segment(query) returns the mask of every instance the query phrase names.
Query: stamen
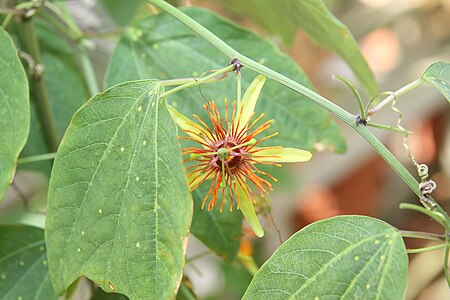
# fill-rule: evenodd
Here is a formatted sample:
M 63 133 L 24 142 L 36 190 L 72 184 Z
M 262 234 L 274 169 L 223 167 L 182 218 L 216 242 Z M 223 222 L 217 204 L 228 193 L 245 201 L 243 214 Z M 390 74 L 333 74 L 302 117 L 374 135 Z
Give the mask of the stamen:
M 188 156 L 184 162 L 194 161 L 195 163 L 187 168 L 189 178 L 193 178 L 189 183 L 191 190 L 196 189 L 208 179 L 212 180 L 211 186 L 202 201 L 201 207 L 213 210 L 220 196 L 220 213 L 228 199 L 230 199 L 230 213 L 236 203 L 239 209 L 242 198 L 237 192 L 237 188 L 241 188 L 250 202 L 256 202 L 256 195 L 263 197 L 272 189 L 271 183 L 260 176 L 265 176 L 269 179 L 276 182 L 276 178 L 269 174 L 258 169 L 254 164 L 281 166 L 273 162 L 260 161 L 263 156 L 266 160 L 269 156 L 258 155 L 259 151 L 281 148 L 277 146 L 270 147 L 256 148 L 258 144 L 278 134 L 274 133 L 258 139 L 254 138 L 270 127 L 273 120 L 267 121 L 257 126 L 258 122 L 263 118 L 264 114 L 259 115 L 253 122 L 254 112 L 247 120 L 243 120 L 243 106 L 238 106 L 234 100 L 231 114 L 227 100 L 224 100 L 225 114 L 223 119 L 215 102 L 207 102 L 204 107 L 213 126 L 209 126 L 196 115 L 193 115 L 198 123 L 189 124 L 194 130 L 186 131 L 190 136 L 180 138 L 197 142 L 201 147 L 190 147 L 183 149 L 182 154 Z M 280 156 L 274 155 L 270 158 L 279 158 Z

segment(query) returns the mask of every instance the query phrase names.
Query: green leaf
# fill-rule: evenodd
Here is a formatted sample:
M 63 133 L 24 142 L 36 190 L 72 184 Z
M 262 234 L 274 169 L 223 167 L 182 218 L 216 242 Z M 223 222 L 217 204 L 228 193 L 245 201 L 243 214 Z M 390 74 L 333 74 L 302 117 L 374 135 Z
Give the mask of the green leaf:
M 37 300 L 44 299 L 49 300 L 58 299 L 52 288 L 49 280 L 44 238 L 44 230 L 39 228 L 28 226 L 6 226 L 2 225 L 0 228 L 0 299 L 4 300 L 17 299 L 33 299 Z
M 251 19 L 270 33 L 280 35 L 287 44 L 292 44 L 294 40 L 295 34 L 298 28 L 302 28 L 311 38 L 315 43 L 322 47 L 326 48 L 339 55 L 351 68 L 361 84 L 369 94 L 369 98 L 375 96 L 378 92 L 377 84 L 374 76 L 360 50 L 356 41 L 347 27 L 332 14 L 321 0 L 295 0 L 282 2 L 270 0 L 249 0 L 245 1 L 235 0 L 222 0 L 225 8 L 232 11 L 240 16 Z
M 192 216 L 192 202 L 182 164 L 176 128 L 167 110 L 165 101 L 158 98 L 164 89 L 158 81 L 146 80 L 121 84 L 93 97 L 75 114 L 59 148 L 55 161 L 50 182 L 46 230 L 46 238 L 51 280 L 59 295 L 79 276 L 85 276 L 100 285 L 103 290 L 127 295 L 131 299 L 149 299 L 157 295 L 161 299 L 173 299 L 181 280 L 187 236 Z
M 203 198 L 207 193 L 210 186 L 208 182 L 193 191 L 194 205 L 194 215 L 192 223 L 191 232 L 209 248 L 222 257 L 227 262 L 233 261 L 239 250 L 241 240 L 242 222 L 242 214 L 236 210 L 230 212 L 226 204 L 221 214 L 218 204 L 212 211 L 200 209 Z
M 88 89 L 76 60 L 75 52 L 68 44 L 64 38 L 41 22 L 34 22 L 36 25 L 36 31 L 40 45 L 43 65 L 45 67 L 44 80 L 48 93 L 49 100 L 51 108 L 55 121 L 58 138 L 61 139 L 75 111 L 81 107 L 89 97 Z M 30 135 L 21 157 L 46 153 L 48 152 L 34 103 L 32 100 L 31 113 L 31 122 Z M 31 169 L 43 172 L 49 175 L 51 168 L 51 161 L 42 161 L 21 166 L 21 168 Z M 33 100 L 33 90 L 31 96 Z
M 29 133 L 30 121 L 28 82 L 23 68 L 18 56 L 12 40 L 4 30 L 0 27 L 0 131 L 1 135 L 0 152 L 0 203 L 3 198 L 14 176 L 18 156 L 24 146 Z
M 163 13 L 143 20 L 128 29 L 120 41 L 110 63 L 106 76 L 106 85 L 110 86 L 123 81 L 156 77 L 166 79 L 195 76 L 201 76 L 203 72 L 222 68 L 229 63 L 229 59 L 203 39 L 199 37 L 171 16 Z M 272 131 L 280 134 L 269 141 L 271 145 L 291 146 L 311 150 L 316 147 L 342 152 L 346 151 L 346 145 L 336 125 L 327 112 L 313 104 L 305 97 L 297 94 L 270 80 L 264 86 L 256 107 L 256 116 L 263 112 L 267 115 L 263 120 L 276 119 L 271 128 Z M 272 44 L 253 33 L 236 26 L 208 11 L 196 8 L 183 9 L 189 15 L 240 51 L 310 88 L 311 84 L 295 62 L 281 52 Z M 221 109 L 223 106 L 223 98 L 236 99 L 236 82 L 232 73 L 226 80 L 212 84 L 206 84 L 171 95 L 169 101 L 179 111 L 189 117 L 194 112 L 205 120 L 206 114 L 202 106 L 205 101 L 202 94 L 209 100 L 214 99 Z M 257 75 L 243 68 L 242 73 L 244 90 Z
M 445 96 L 448 101 L 450 101 L 450 63 L 443 61 L 439 61 L 430 65 L 425 71 L 422 75 L 422 79 L 423 79 L 436 88 Z
M 314 223 L 304 228 L 287 240 L 258 271 L 248 288 L 243 299 L 394 299 L 403 299 L 406 290 L 408 269 L 408 260 L 405 247 L 400 233 L 393 227 L 379 220 L 364 216 L 339 216 Z
M 145 1 L 141 0 L 130 0 L 126 1 L 120 0 L 100 0 L 101 4 L 106 10 L 114 21 L 120 26 L 127 25 L 134 16 L 138 7 Z

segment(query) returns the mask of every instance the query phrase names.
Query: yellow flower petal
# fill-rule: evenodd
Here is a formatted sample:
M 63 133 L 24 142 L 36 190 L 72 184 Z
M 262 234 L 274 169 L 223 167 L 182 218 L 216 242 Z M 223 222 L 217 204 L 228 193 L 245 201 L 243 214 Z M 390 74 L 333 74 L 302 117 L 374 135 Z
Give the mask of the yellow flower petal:
M 302 162 L 309 161 L 312 156 L 311 152 L 305 150 L 293 148 L 285 147 L 280 147 L 278 148 L 270 148 L 266 149 L 260 148 L 261 150 L 256 152 L 254 156 L 255 160 L 263 162 L 275 162 L 275 163 L 279 162 L 281 163 L 286 162 L 290 163 L 297 162 Z
M 262 75 L 258 75 L 252 82 L 246 91 L 242 99 L 240 107 L 238 107 L 238 118 L 234 121 L 237 123 L 239 119 L 239 126 L 238 131 L 244 128 L 247 124 L 253 113 L 260 93 L 266 79 L 266 77 Z M 240 115 L 241 109 L 242 106 L 242 112 Z
M 239 197 L 240 203 L 240 209 L 244 217 L 247 221 L 251 228 L 258 237 L 264 237 L 264 231 L 260 224 L 259 220 L 255 212 L 252 201 L 249 197 L 249 195 L 246 191 L 246 187 L 244 187 L 239 183 L 237 183 L 235 191 Z
M 197 140 L 201 141 L 201 140 L 197 135 L 193 134 L 196 133 L 200 134 L 201 132 L 200 126 L 176 110 L 171 105 L 167 105 L 168 110 L 172 118 L 179 127 L 184 131 L 191 137 Z

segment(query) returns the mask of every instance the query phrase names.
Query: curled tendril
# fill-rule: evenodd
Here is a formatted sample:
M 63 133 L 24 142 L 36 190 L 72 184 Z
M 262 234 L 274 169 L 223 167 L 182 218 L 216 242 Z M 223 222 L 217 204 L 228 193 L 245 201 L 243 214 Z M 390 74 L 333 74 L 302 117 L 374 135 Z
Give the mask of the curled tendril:
M 429 167 L 425 164 L 419 164 L 416 160 L 412 154 L 408 144 L 408 138 L 410 134 L 408 134 L 406 129 L 401 125 L 402 117 L 403 117 L 402 113 L 396 106 L 396 101 L 397 99 L 394 93 L 394 99 L 391 104 L 391 110 L 398 114 L 397 124 L 397 128 L 401 129 L 405 131 L 405 136 L 403 140 L 403 145 L 407 153 L 408 157 L 416 168 L 418 175 L 420 179 L 419 188 L 421 195 L 419 198 L 423 206 L 428 209 L 433 210 L 435 209 L 437 205 L 433 199 L 428 196 L 435 190 L 437 185 L 433 180 L 429 180 Z
M 421 179 L 421 181 L 423 181 L 427 180 L 429 176 L 428 171 L 428 166 L 425 164 L 420 164 L 419 166 L 418 164 L 417 170 L 418 174 Z
M 434 210 L 437 206 L 435 202 L 428 197 L 428 195 L 423 195 L 419 198 L 420 200 L 420 201 L 424 207 L 430 210 Z
M 436 187 L 436 183 L 432 180 L 426 180 L 428 181 L 423 181 L 419 184 L 419 188 L 422 194 L 424 195 L 431 194 L 434 190 Z

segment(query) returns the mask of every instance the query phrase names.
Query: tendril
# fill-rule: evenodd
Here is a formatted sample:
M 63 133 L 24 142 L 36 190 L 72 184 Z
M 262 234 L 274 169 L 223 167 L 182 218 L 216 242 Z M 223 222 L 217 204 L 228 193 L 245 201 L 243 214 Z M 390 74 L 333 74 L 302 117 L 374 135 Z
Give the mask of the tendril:
M 419 188 L 421 195 L 419 198 L 420 201 L 424 207 L 430 210 L 434 210 L 437 206 L 434 200 L 429 196 L 435 189 L 437 185 L 433 180 L 429 179 L 429 167 L 425 164 L 419 164 L 413 155 L 410 149 L 408 142 L 409 133 L 401 124 L 402 119 L 403 115 L 401 111 L 396 107 L 396 96 L 394 93 L 394 99 L 391 104 L 391 110 L 398 114 L 397 124 L 397 128 L 405 131 L 405 135 L 403 141 L 403 145 L 407 153 L 408 157 L 417 170 L 417 173 L 420 179 Z

